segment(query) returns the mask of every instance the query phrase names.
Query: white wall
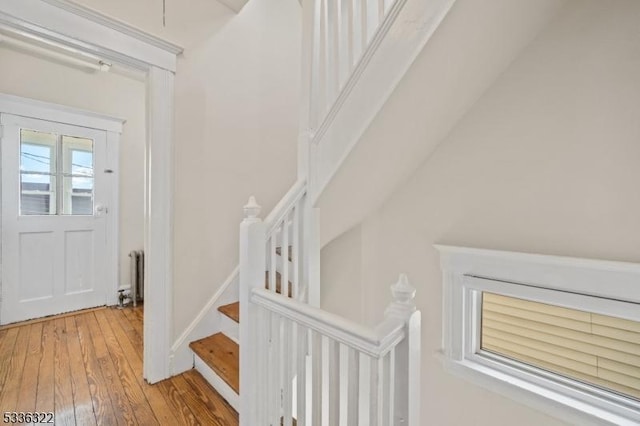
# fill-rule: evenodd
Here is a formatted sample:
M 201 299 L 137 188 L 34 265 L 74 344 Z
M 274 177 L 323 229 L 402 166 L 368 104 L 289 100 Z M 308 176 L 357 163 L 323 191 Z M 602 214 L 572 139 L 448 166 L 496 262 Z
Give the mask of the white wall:
M 297 0 L 261 0 L 249 2 L 238 15 L 234 15 L 210 37 L 186 50 L 179 60 L 176 79 L 176 150 L 174 280 L 174 339 L 181 334 L 238 263 L 238 235 L 243 207 L 252 193 L 263 207 L 263 218 L 294 183 L 296 176 L 296 153 L 298 129 L 298 102 L 300 83 L 301 9 Z
M 404 185 L 353 232 L 361 234 L 362 277 L 366 310 L 361 314 L 369 324 L 378 320 L 389 300 L 388 286 L 396 280 L 398 272 L 406 272 L 417 290 L 417 303 L 423 314 L 422 414 L 425 424 L 491 426 L 557 425 L 562 422 L 445 373 L 433 354 L 441 347 L 441 280 L 437 254 L 432 245 L 438 243 L 549 254 L 640 262 L 640 119 L 640 2 L 629 0 L 584 0 L 569 2 L 558 18 L 532 42 L 459 122 L 431 156 Z M 353 253 L 326 252 L 331 247 L 349 249 L 348 245 L 335 242 L 323 250 L 323 257 L 350 257 Z M 323 275 L 323 291 L 333 292 L 331 276 Z
M 129 251 L 143 249 L 145 132 L 145 83 L 136 80 L 111 73 L 89 72 L 56 62 L 6 48 L 0 48 L 0 92 L 88 110 L 126 119 L 120 143 L 120 168 L 119 172 L 120 186 L 120 285 L 129 285 Z
M 322 286 L 321 299 L 321 306 L 329 306 L 332 312 L 359 323 L 364 321 L 363 313 L 365 308 L 364 299 L 360 296 L 367 290 L 361 279 L 362 273 L 362 236 L 361 227 L 357 226 L 346 232 L 323 248 L 321 254 L 321 277 L 325 277 L 332 282 Z
M 478 99 L 496 80 L 521 52 L 559 12 L 564 4 L 564 0 L 490 0 L 486 1 L 456 0 L 436 31 L 426 44 L 389 98 L 318 199 L 322 217 L 321 240 L 323 244 L 363 220 L 369 212 L 377 208 L 414 172 Z M 338 204 L 340 209 L 330 208 Z

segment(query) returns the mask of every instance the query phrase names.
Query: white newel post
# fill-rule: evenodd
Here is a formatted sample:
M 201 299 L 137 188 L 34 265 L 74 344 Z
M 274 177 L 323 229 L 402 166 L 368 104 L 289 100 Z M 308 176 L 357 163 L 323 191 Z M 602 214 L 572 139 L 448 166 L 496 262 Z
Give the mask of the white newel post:
M 413 426 L 420 426 L 420 383 L 421 377 L 420 373 L 421 335 L 421 312 L 417 311 L 414 299 L 416 291 L 410 284 L 406 275 L 401 274 L 397 283 L 391 286 L 393 301 L 385 311 L 386 319 L 395 318 L 405 322 L 406 332 L 406 338 L 396 347 L 395 360 L 394 420 L 392 425 Z
M 256 332 L 256 314 L 255 309 L 250 309 L 250 298 L 252 289 L 264 286 L 266 250 L 265 243 L 265 226 L 259 216 L 261 208 L 252 195 L 244 209 L 245 217 L 240 226 L 239 280 L 240 324 L 240 406 L 239 418 L 241 426 L 252 426 L 258 424 L 256 408 L 257 376 L 256 350 L 255 343 L 257 339 Z

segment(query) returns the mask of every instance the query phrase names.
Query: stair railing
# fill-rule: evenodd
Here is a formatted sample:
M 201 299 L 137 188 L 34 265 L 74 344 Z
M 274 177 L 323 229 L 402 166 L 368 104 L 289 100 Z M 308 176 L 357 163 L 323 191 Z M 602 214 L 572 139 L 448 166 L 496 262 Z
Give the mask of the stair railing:
M 251 293 L 250 332 L 255 339 L 253 351 L 247 355 L 254 376 L 252 392 L 247 395 L 246 406 L 252 409 L 240 413 L 241 425 L 292 426 L 294 418 L 299 426 L 310 425 L 355 426 L 360 425 L 381 426 L 400 425 L 419 426 L 420 376 L 420 314 L 413 301 L 415 292 L 403 274 L 392 288 L 393 301 L 385 312 L 385 320 L 375 329 L 369 329 L 335 315 L 292 299 L 280 297 L 262 288 L 254 288 Z
M 315 138 L 321 137 L 324 130 L 337 112 L 346 98 L 379 44 L 384 33 L 380 29 L 391 24 L 406 0 L 307 0 L 303 6 L 313 9 L 309 11 L 311 51 L 310 65 L 311 79 L 309 126 L 314 130 Z
M 318 228 L 314 228 L 313 212 L 306 204 L 307 186 L 303 179 L 294 184 L 263 222 L 259 217 L 261 208 L 252 196 L 244 207 L 245 217 L 240 226 L 239 284 L 240 318 L 251 318 L 250 296 L 252 289 L 260 288 L 279 298 L 287 299 L 292 298 L 303 303 L 309 303 L 317 299 L 319 280 L 317 276 L 319 257 L 319 251 L 315 252 Z M 256 339 L 251 333 L 249 321 L 241 320 L 239 326 L 240 350 L 240 413 L 245 413 L 252 409 L 247 396 L 255 390 L 255 372 L 248 356 L 255 351 Z M 242 423 L 248 425 L 252 423 Z

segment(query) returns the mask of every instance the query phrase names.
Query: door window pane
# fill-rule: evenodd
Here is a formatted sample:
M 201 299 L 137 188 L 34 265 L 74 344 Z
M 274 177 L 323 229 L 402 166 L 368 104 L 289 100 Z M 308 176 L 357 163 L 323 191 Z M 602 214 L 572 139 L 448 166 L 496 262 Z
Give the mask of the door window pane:
M 39 132 L 23 129 L 21 129 L 20 171 L 25 172 L 33 172 L 55 174 L 56 168 L 56 141 L 57 137 L 55 134 Z
M 92 177 L 94 173 L 93 154 L 93 140 L 84 138 L 66 136 L 62 136 L 63 168 L 62 173 L 66 175 L 83 176 L 87 176 Z
M 84 138 L 66 136 L 62 136 L 62 147 L 63 169 L 62 168 L 64 197 L 63 200 L 63 210 L 62 214 L 69 215 L 93 215 L 94 181 L 94 163 L 93 140 Z
M 50 175 L 38 174 L 21 173 L 20 192 L 20 215 L 56 215 L 56 180 L 55 176 Z
M 20 150 L 20 215 L 55 215 L 57 211 L 56 206 L 56 141 L 58 137 L 54 134 L 23 129 L 20 135 L 21 139 Z
M 93 197 L 94 179 L 89 177 L 74 177 L 64 176 L 64 183 L 65 198 L 64 207 L 64 215 L 93 215 Z

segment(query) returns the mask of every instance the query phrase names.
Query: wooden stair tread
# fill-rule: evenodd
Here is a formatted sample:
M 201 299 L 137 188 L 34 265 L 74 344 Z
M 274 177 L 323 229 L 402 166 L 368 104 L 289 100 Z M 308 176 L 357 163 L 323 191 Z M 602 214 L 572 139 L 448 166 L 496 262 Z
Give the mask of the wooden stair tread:
M 240 309 L 239 302 L 229 304 L 225 305 L 219 307 L 218 310 L 219 311 L 239 324 L 240 320 Z
M 229 385 L 235 392 L 239 394 L 239 345 L 222 333 L 217 333 L 213 335 L 190 343 L 190 348 Z
M 288 260 L 291 261 L 292 261 L 292 251 L 293 247 L 291 246 L 289 246 L 288 251 Z M 280 256 L 282 255 L 282 247 L 276 247 L 276 254 Z
M 280 273 L 276 271 L 276 293 L 281 294 L 282 294 L 282 277 Z M 265 271 L 265 288 L 269 290 L 269 271 Z M 288 293 L 288 297 L 292 297 L 292 284 L 293 283 L 289 282 Z

